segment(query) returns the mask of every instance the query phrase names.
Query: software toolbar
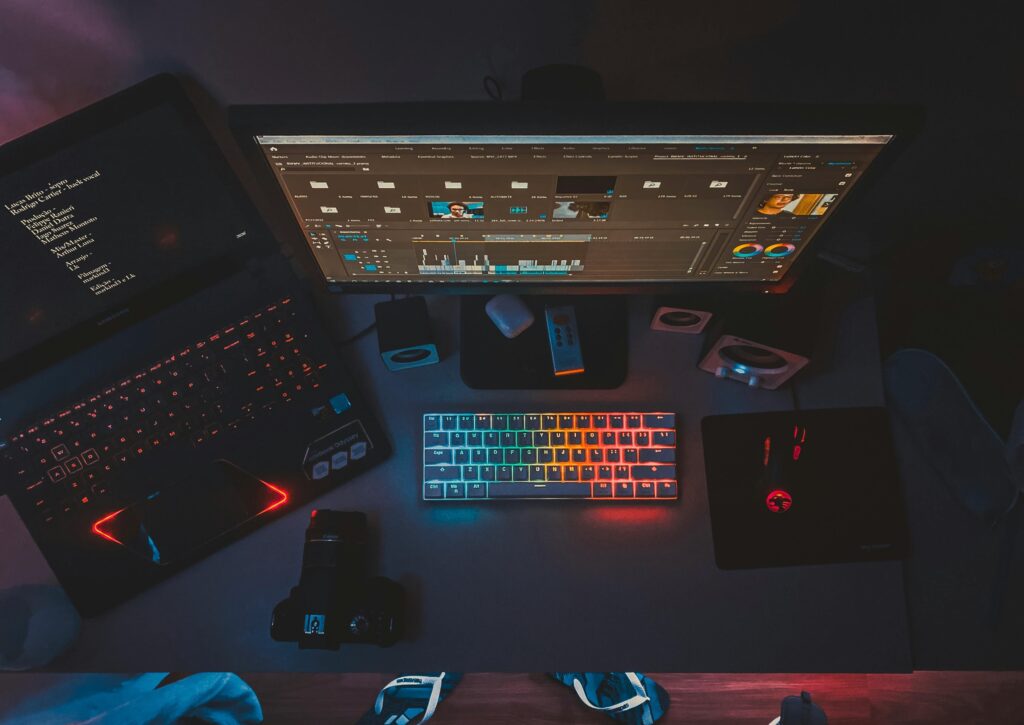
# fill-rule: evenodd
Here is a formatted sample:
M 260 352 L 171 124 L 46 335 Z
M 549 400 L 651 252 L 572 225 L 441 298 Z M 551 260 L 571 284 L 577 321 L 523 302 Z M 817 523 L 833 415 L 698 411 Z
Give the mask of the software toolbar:
M 694 280 L 778 281 L 891 138 L 887 136 L 698 136 L 687 137 L 447 136 L 372 137 L 366 136 L 259 136 L 258 141 L 325 276 L 331 282 L 450 282 L 454 281 L 667 282 Z

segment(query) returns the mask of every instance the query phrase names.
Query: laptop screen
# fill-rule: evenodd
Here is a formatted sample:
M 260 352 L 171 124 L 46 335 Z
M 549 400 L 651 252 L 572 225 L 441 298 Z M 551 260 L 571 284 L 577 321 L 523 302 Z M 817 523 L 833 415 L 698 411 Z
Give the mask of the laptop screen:
M 83 324 L 93 331 L 129 312 L 130 301 L 220 255 L 252 232 L 250 222 L 204 144 L 197 141 L 195 122 L 185 117 L 178 104 L 167 101 L 98 122 L 94 117 L 65 129 L 74 140 L 54 150 L 50 146 L 33 155 L 33 136 L 27 137 L 31 151 L 10 164 L 9 149 L 0 150 L 0 241 L 3 263 L 0 269 L 0 366 L 43 343 L 60 344 L 62 335 L 80 337 Z

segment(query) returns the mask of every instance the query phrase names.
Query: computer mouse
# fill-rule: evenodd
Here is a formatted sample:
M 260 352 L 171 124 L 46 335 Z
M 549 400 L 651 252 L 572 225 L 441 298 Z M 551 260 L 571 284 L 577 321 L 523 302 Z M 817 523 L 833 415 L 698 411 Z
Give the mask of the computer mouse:
M 769 512 L 776 513 L 784 513 L 790 509 L 794 502 L 794 490 L 800 476 L 801 461 L 808 442 L 808 432 L 805 426 L 794 424 L 792 428 L 768 430 L 760 442 L 761 473 L 758 479 L 759 494 L 764 496 L 764 503 Z
M 533 314 L 518 295 L 510 294 L 500 294 L 489 300 L 485 307 L 486 312 L 499 331 L 507 338 L 514 338 L 530 327 L 535 319 Z

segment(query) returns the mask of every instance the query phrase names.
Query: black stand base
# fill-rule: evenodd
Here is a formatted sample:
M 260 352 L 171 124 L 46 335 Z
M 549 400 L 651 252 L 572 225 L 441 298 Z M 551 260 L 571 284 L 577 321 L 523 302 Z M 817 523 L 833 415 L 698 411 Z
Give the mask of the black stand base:
M 628 353 L 627 298 L 615 296 L 566 296 L 550 297 L 526 295 L 522 298 L 534 315 L 535 323 L 516 338 L 506 339 L 487 316 L 485 306 L 490 296 L 462 297 L 460 311 L 461 377 L 468 387 L 479 389 L 607 389 L 619 387 L 626 378 Z M 575 309 L 585 369 L 584 373 L 562 376 L 554 376 L 543 309 L 548 306 L 572 305 Z

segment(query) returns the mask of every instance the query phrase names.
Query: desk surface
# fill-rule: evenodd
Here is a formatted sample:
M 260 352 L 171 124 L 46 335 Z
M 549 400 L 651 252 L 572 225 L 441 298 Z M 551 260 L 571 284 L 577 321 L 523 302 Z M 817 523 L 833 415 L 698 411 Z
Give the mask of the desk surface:
M 631 299 L 629 376 L 621 389 L 591 392 L 471 391 L 461 383 L 456 342 L 457 298 L 432 298 L 429 303 L 443 357 L 442 364 L 390 374 L 379 360 L 373 335 L 361 340 L 349 354 L 351 367 L 380 411 L 396 452 L 385 464 L 321 497 L 316 507 L 367 511 L 377 543 L 376 572 L 404 582 L 414 601 L 413 638 L 388 649 L 351 645 L 338 652 L 309 652 L 269 639 L 269 612 L 298 580 L 303 537 L 311 505 L 292 513 L 108 613 L 84 623 L 80 641 L 56 666 L 70 671 L 201 670 L 268 671 L 522 671 L 634 669 L 653 671 L 910 671 L 911 658 L 901 563 L 892 562 L 720 572 L 714 564 L 699 423 L 708 414 L 791 409 L 790 392 L 753 390 L 696 370 L 701 337 L 650 332 L 650 299 Z M 679 503 L 621 506 L 555 501 L 430 506 L 419 499 L 421 414 L 441 410 L 566 410 L 603 408 L 675 410 L 679 421 L 682 493 Z M 856 299 L 840 316 L 835 359 L 828 369 L 801 380 L 800 395 L 804 408 L 882 404 L 882 389 L 872 300 Z M 53 579 L 7 501 L 1 500 L 0 523 L 7 551 L 0 558 L 0 587 Z M 337 297 L 332 303 L 349 333 L 371 321 L 373 297 Z

